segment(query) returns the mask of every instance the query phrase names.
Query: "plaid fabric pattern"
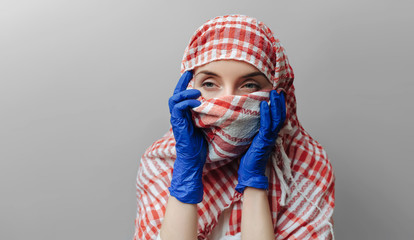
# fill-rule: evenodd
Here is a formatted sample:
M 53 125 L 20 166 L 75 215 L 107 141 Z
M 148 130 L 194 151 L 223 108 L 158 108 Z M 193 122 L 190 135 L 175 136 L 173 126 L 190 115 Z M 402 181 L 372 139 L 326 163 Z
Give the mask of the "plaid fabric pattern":
M 275 239 L 333 239 L 334 182 L 335 178 L 332 166 L 323 147 L 307 133 L 298 120 L 296 113 L 296 101 L 293 83 L 294 76 L 283 48 L 270 30 L 262 23 L 256 19 L 240 15 L 226 15 L 209 20 L 195 32 L 184 54 L 181 73 L 212 61 L 222 59 L 232 59 L 245 61 L 255 66 L 266 75 L 275 88 L 286 92 L 286 107 L 287 113 L 285 125 L 278 138 L 274 153 L 268 167 L 269 187 L 268 195 L 274 225 Z M 137 176 L 137 216 L 135 220 L 135 230 L 134 239 L 156 239 L 160 229 L 169 195 L 168 190 L 170 183 L 175 156 L 175 141 L 171 128 L 163 137 L 152 144 L 142 156 Z M 229 221 L 229 230 L 225 235 L 235 235 L 241 231 L 242 195 L 235 190 L 239 160 L 232 161 L 210 161 L 206 163 L 203 176 L 204 196 L 203 200 L 198 206 L 199 221 L 198 225 L 199 239 L 206 239 L 217 223 L 218 218 L 224 209 L 232 207 L 232 212 Z M 289 193 L 285 202 L 283 193 L 286 183 Z M 232 112 L 230 104 L 227 109 Z M 281 168 L 284 172 L 276 171 Z
M 251 143 L 253 138 L 258 131 L 260 126 L 260 105 L 261 101 L 269 101 L 269 90 L 267 91 L 259 91 L 249 94 L 240 96 L 236 95 L 232 95 L 206 100 L 200 96 L 202 104 L 198 107 L 192 109 L 192 114 L 195 125 L 203 131 L 208 143 L 208 153 L 206 162 L 211 163 L 215 162 L 222 165 L 239 157 L 241 153 L 247 150 Z

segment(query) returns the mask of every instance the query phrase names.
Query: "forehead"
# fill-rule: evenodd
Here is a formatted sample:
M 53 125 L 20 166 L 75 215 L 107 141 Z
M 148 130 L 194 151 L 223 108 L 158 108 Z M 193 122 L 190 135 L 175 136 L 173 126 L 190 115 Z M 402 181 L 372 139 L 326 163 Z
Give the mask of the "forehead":
M 224 74 L 224 73 L 243 74 L 260 71 L 254 66 L 251 64 L 243 61 L 233 60 L 216 60 L 195 68 L 194 71 L 195 74 L 201 71 L 206 70 L 218 73 L 220 72 Z

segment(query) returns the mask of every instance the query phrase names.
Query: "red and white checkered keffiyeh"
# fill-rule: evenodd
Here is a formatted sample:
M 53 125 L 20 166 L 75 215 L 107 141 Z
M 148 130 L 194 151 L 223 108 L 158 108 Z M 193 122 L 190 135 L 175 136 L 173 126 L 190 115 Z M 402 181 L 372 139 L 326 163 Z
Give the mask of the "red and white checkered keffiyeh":
M 208 152 L 206 162 L 213 166 L 214 163 L 218 167 L 240 158 L 241 153 L 243 153 L 247 150 L 260 127 L 260 105 L 261 101 L 269 101 L 269 96 L 270 90 L 266 91 L 259 91 L 240 96 L 236 95 L 230 95 L 206 100 L 202 97 L 199 98 L 201 105 L 192 109 L 192 114 L 195 126 L 202 130 L 208 143 Z
M 215 60 L 230 59 L 248 62 L 264 73 L 273 84 L 273 89 L 286 92 L 286 121 L 277 138 L 275 149 L 266 172 L 269 179 L 269 201 L 274 225 L 275 239 L 333 239 L 334 177 L 332 166 L 323 147 L 307 133 L 297 119 L 296 108 L 295 89 L 293 85 L 294 74 L 286 56 L 284 49 L 268 27 L 256 19 L 241 15 L 228 15 L 211 19 L 197 29 L 185 51 L 182 63 L 181 73 Z M 217 109 L 218 104 L 221 108 L 220 113 L 209 122 L 216 124 L 225 117 L 236 114 L 231 121 L 222 121 L 220 137 L 210 138 L 209 145 L 210 160 L 206 162 L 203 175 L 204 197 L 202 202 L 198 204 L 199 221 L 198 226 L 199 239 L 206 239 L 217 223 L 219 217 L 223 210 L 232 207 L 232 211 L 228 223 L 229 229 L 226 235 L 235 235 L 241 231 L 241 223 L 242 195 L 235 190 L 239 160 L 236 152 L 231 152 L 231 144 L 236 147 L 244 144 L 242 138 L 233 135 L 225 125 L 231 123 L 244 114 L 258 117 L 257 113 L 246 112 L 246 110 L 254 112 L 255 104 L 243 107 L 239 100 L 253 99 L 258 96 L 266 98 L 261 92 L 245 96 L 227 97 L 218 102 L 210 101 L 194 112 L 205 113 L 205 116 L 195 115 L 196 126 L 203 127 L 206 134 L 217 135 L 219 131 L 206 126 L 210 117 L 218 111 L 208 109 Z M 171 128 L 163 137 L 152 144 L 142 156 L 137 177 L 137 216 L 135 220 L 135 230 L 134 239 L 156 239 L 159 232 L 166 208 L 175 155 L 175 141 Z M 235 154 L 230 162 L 227 157 L 230 154 Z M 253 127 L 251 132 L 258 130 Z M 211 151 L 216 151 L 215 156 Z

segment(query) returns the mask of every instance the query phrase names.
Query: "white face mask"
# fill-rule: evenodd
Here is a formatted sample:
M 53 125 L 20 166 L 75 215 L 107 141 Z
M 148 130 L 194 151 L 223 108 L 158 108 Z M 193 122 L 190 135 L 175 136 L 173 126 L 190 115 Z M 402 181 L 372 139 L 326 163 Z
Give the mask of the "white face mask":
M 260 91 L 245 95 L 237 95 L 225 96 L 217 98 L 213 98 L 208 100 L 201 98 L 202 105 L 192 109 L 192 116 L 196 127 L 201 128 L 205 136 L 208 143 L 208 149 L 207 162 L 230 161 L 242 156 L 249 147 L 254 137 L 259 130 L 260 126 L 260 101 L 269 101 L 269 91 Z

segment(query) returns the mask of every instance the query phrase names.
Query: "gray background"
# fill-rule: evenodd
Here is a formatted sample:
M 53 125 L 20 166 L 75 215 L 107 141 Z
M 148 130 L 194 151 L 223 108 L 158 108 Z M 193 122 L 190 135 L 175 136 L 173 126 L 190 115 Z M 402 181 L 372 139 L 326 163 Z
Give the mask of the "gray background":
M 407 1 L 316 0 L 310 1 L 135 1 L 73 0 L 69 1 L 45 0 L 0 0 L 0 7 L 0 195 L 0 240 L 27 239 L 132 239 L 136 207 L 135 181 L 139 158 L 148 146 L 166 132 L 169 126 L 167 102 L 178 79 L 181 57 L 190 37 L 198 26 L 214 16 L 232 13 L 240 13 L 253 16 L 266 23 L 277 35 L 286 49 L 296 76 L 295 82 L 299 119 L 307 131 L 325 147 L 336 172 L 335 230 L 337 239 L 414 239 L 413 176 L 413 95 L 414 87 L 412 75 L 413 63 L 413 5 Z

